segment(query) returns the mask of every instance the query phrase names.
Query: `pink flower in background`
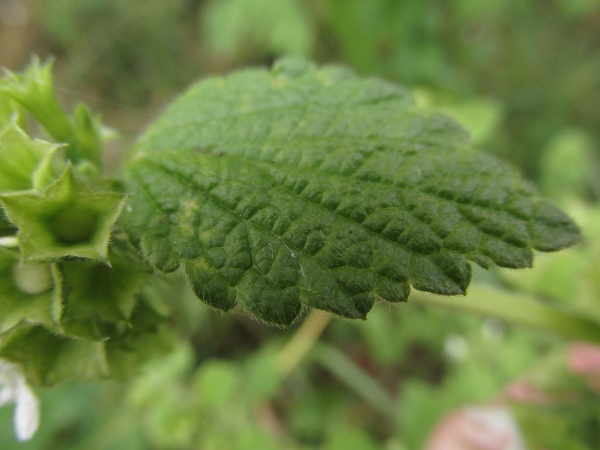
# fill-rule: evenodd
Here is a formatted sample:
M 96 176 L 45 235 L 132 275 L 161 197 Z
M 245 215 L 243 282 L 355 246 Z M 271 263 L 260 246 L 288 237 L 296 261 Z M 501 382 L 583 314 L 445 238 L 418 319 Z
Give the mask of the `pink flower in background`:
M 590 388 L 600 393 L 600 348 L 594 345 L 583 343 L 578 343 L 571 346 L 568 353 L 568 362 L 570 370 L 574 373 L 583 376 L 587 381 Z
M 500 405 L 491 406 L 468 407 L 455 411 L 444 418 L 433 430 L 424 450 L 525 450 L 520 431 L 508 407 Z M 600 393 L 600 347 L 585 343 L 578 343 L 570 346 L 567 353 L 567 362 L 569 370 L 574 374 L 583 377 L 587 382 L 590 388 Z M 551 395 L 534 387 L 522 380 L 517 380 L 508 387 L 506 391 L 508 399 L 519 402 L 523 402 L 549 405 L 557 401 Z
M 456 411 L 445 418 L 435 427 L 424 450 L 525 450 L 519 429 L 510 411 L 506 407 L 491 405 L 489 406 L 469 407 Z

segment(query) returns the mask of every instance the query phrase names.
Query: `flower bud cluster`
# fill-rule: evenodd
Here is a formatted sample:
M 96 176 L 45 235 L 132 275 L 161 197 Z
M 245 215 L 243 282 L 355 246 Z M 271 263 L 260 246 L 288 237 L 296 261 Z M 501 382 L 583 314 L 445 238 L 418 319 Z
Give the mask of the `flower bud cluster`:
M 118 221 L 128 198 L 126 194 L 115 191 L 103 177 L 101 164 L 102 136 L 100 122 L 81 104 L 70 118 L 61 108 L 54 94 L 50 64 L 42 65 L 36 59 L 22 75 L 10 73 L 0 82 L 0 157 L 4 163 L 0 166 L 0 346 L 0 403 L 16 402 L 15 430 L 19 439 L 27 439 L 33 435 L 38 423 L 37 400 L 30 386 L 50 385 L 66 379 L 104 378 L 116 375 L 127 375 L 149 351 L 146 347 L 165 347 L 152 341 L 164 339 L 158 328 L 164 318 L 148 300 L 152 290 L 152 275 L 118 227 Z M 26 113 L 34 117 L 56 143 L 32 138 L 23 128 Z

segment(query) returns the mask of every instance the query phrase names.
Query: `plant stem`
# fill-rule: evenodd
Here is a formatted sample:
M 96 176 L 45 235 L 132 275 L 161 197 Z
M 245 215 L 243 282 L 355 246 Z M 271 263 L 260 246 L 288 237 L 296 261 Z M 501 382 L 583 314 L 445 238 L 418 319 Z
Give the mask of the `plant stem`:
M 428 306 L 439 307 L 496 317 L 508 322 L 551 333 L 575 340 L 582 340 L 600 344 L 600 323 L 586 317 L 579 313 L 543 304 L 528 296 L 503 291 L 490 286 L 480 285 L 472 285 L 469 289 L 469 295 L 464 297 L 443 297 L 421 292 L 413 292 L 411 300 Z M 310 351 L 315 362 L 327 370 L 387 419 L 395 421 L 396 415 L 395 401 L 387 390 L 367 373 L 339 350 L 327 344 L 317 342 L 332 317 L 319 311 L 313 311 L 278 355 L 277 366 L 282 378 L 288 375 Z
M 327 326 L 331 319 L 331 315 L 317 310 L 313 310 L 278 355 L 276 363 L 279 374 L 283 378 L 290 374 L 293 370 L 313 347 Z
M 439 307 L 496 317 L 505 321 L 538 330 L 553 333 L 570 339 L 586 341 L 600 345 L 600 323 L 577 312 L 559 308 L 541 303 L 528 296 L 499 290 L 493 287 L 480 284 L 469 287 L 469 294 L 464 297 L 443 297 L 420 292 L 412 294 L 412 300 L 430 306 Z
M 389 393 L 368 374 L 359 367 L 350 359 L 341 352 L 333 347 L 323 343 L 318 343 L 319 338 L 331 320 L 331 316 L 320 311 L 314 309 L 279 354 L 276 361 L 277 370 L 282 378 L 287 377 L 302 360 L 310 353 L 314 361 L 322 366 L 363 399 L 386 418 L 393 418 L 395 414 L 394 402 Z
M 390 393 L 367 373 L 341 352 L 333 347 L 319 342 L 314 348 L 312 354 L 316 362 L 325 368 L 386 418 L 394 421 L 396 413 L 396 408 L 395 403 Z

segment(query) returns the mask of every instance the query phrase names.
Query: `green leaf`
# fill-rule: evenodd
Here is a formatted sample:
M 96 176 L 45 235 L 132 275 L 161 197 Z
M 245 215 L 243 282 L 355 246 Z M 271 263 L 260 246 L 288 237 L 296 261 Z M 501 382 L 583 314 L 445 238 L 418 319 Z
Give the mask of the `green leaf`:
M 308 308 L 322 309 L 349 318 L 364 318 L 376 300 L 406 301 L 411 284 L 416 289 L 447 295 L 464 294 L 471 279 L 470 259 L 487 268 L 492 263 L 511 268 L 530 267 L 534 250 L 555 251 L 580 241 L 579 229 L 560 210 L 544 199 L 510 167 L 470 146 L 466 132 L 447 117 L 417 108 L 406 90 L 377 79 L 363 79 L 336 65 L 319 68 L 298 59 L 283 59 L 271 71 L 256 69 L 204 80 L 185 93 L 145 132 L 127 169 L 126 182 L 129 191 L 134 193 L 125 215 L 125 228 L 152 266 L 168 273 L 182 265 L 196 295 L 205 302 L 224 311 L 239 305 L 265 322 L 283 326 L 291 324 Z
M 0 200 L 8 218 L 19 230 L 17 235 L 24 261 L 50 261 L 68 257 L 76 257 L 108 262 L 108 245 L 112 227 L 120 215 L 127 197 L 113 192 L 94 192 L 82 182 L 73 176 L 70 165 L 60 177 L 42 192 L 30 191 L 2 194 Z

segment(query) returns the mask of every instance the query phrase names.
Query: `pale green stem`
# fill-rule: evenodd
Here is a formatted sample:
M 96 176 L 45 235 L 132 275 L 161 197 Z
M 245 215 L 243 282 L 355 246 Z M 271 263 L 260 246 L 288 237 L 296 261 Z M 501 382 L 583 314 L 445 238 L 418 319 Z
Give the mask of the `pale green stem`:
M 278 355 L 276 362 L 277 369 L 281 377 L 284 378 L 290 374 L 312 348 L 315 344 L 327 326 L 331 319 L 331 315 L 317 310 L 313 310 Z
M 544 304 L 526 295 L 508 292 L 489 286 L 473 284 L 469 289 L 468 295 L 464 297 L 444 297 L 420 292 L 416 292 L 411 295 L 411 300 L 430 306 L 439 307 L 499 318 L 507 322 L 533 329 L 559 335 L 572 340 L 582 340 L 600 345 L 600 323 L 580 313 Z
M 464 297 L 444 297 L 415 291 L 411 296 L 411 301 L 427 305 L 495 317 L 512 323 L 541 331 L 552 333 L 574 340 L 582 340 L 600 344 L 600 323 L 579 313 L 543 304 L 528 296 L 508 292 L 484 285 L 472 285 L 469 289 L 469 295 Z M 322 366 L 385 417 L 393 421 L 396 415 L 395 401 L 387 390 L 344 354 L 335 348 L 317 341 L 332 317 L 314 310 L 280 353 L 277 359 L 277 367 L 282 376 L 287 376 L 310 351 L 315 362 Z
M 329 371 L 386 418 L 394 417 L 394 402 L 388 392 L 371 377 L 340 351 L 328 345 L 317 342 L 330 321 L 332 316 L 322 311 L 313 310 L 279 354 L 276 361 L 277 369 L 282 378 L 287 377 L 309 353 L 317 363 Z

